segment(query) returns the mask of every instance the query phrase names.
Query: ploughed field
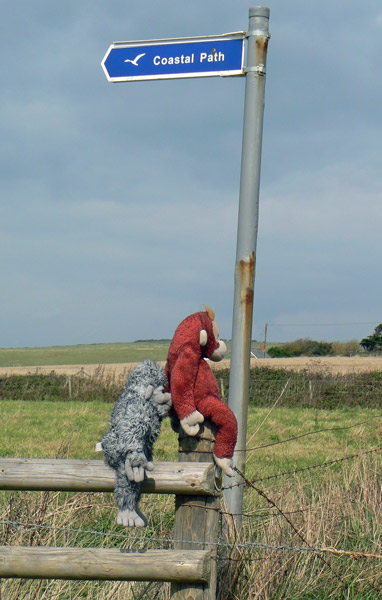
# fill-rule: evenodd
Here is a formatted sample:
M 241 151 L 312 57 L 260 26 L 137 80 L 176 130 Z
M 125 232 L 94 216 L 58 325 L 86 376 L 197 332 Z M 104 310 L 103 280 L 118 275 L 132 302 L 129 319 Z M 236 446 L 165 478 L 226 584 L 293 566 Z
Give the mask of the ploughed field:
M 251 369 L 260 368 L 283 369 L 299 372 L 304 371 L 314 374 L 324 373 L 335 375 L 343 375 L 382 371 L 382 357 L 371 357 L 363 356 L 345 357 L 338 356 L 334 357 L 308 357 L 261 359 L 251 359 Z M 157 352 L 150 352 L 150 348 L 147 348 L 147 352 L 140 357 L 138 361 L 131 361 L 110 363 L 106 360 L 95 363 L 82 362 L 63 364 L 58 363 L 42 364 L 36 361 L 28 366 L 0 366 L 0 376 L 35 374 L 48 374 L 54 371 L 58 374 L 67 375 L 73 375 L 80 374 L 82 369 L 88 376 L 93 376 L 101 366 L 105 374 L 111 374 L 116 378 L 124 378 L 143 358 L 151 358 L 164 365 L 166 360 L 156 356 Z M 214 370 L 229 369 L 230 360 L 224 360 L 219 363 L 209 363 Z

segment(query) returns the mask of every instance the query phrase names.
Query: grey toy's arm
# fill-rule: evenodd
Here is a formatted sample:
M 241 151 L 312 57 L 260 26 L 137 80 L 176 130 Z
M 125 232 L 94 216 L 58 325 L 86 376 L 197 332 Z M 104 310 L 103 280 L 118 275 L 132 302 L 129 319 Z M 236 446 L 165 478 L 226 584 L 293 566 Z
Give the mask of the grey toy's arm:
M 156 405 L 157 410 L 160 416 L 163 418 L 167 417 L 172 405 L 171 397 L 171 393 L 164 393 L 162 385 L 154 389 L 153 386 L 149 385 L 146 392 L 146 399 L 151 399 Z
M 131 481 L 139 482 L 143 481 L 145 474 L 145 469 L 152 470 L 150 462 L 144 451 L 145 439 L 148 429 L 148 424 L 139 408 L 135 407 L 129 414 L 128 421 L 124 421 L 124 427 L 119 430 L 118 441 L 118 445 L 125 455 L 125 471 L 127 478 Z
M 138 442 L 135 449 L 127 454 L 125 462 L 125 471 L 129 480 L 137 482 L 143 481 L 145 474 L 145 470 L 152 471 L 154 467 L 150 457 L 146 456 L 143 450 L 143 443 L 144 433 L 140 439 L 135 436 L 135 441 Z M 160 386 L 154 389 L 152 385 L 148 385 L 145 396 L 146 400 L 151 399 L 155 404 L 159 415 L 163 418 L 167 416 L 171 407 L 171 395 L 168 393 L 163 393 L 163 386 Z M 140 428 L 142 434 L 144 428 Z
M 145 423 L 141 418 L 142 414 L 133 416 L 135 422 L 133 443 L 126 444 L 127 452 L 126 451 L 125 468 L 126 474 L 129 480 L 137 482 L 143 481 L 145 476 L 145 470 L 149 471 L 153 469 L 153 464 L 146 455 L 144 451 L 144 441 L 146 433 L 146 428 Z

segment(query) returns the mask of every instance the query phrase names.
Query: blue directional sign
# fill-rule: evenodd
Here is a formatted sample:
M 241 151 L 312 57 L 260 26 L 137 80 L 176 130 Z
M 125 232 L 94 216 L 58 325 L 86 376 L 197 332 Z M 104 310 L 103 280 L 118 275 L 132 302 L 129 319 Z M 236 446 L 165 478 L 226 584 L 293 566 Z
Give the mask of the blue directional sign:
M 157 40 L 134 42 L 117 42 L 110 46 L 101 64 L 108 80 L 112 82 L 118 82 L 197 77 L 244 75 L 244 32 L 215 36 Z

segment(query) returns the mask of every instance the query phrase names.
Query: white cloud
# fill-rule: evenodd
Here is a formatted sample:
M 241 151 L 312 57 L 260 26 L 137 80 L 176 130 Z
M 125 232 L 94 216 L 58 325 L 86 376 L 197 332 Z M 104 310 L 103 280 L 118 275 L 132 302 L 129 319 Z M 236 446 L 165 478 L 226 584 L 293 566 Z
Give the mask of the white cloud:
M 244 29 L 248 21 L 248 3 L 193 2 L 174 12 L 172 2 L 116 2 L 106 4 L 100 0 L 68 0 L 64 5 L 46 0 L 19 0 L 4 7 L 0 58 L 6 78 L 0 106 L 0 124 L 2 137 L 0 191 L 2 210 L 2 228 L 0 237 L 1 271 L 4 330 L 0 342 L 4 345 L 99 341 L 171 335 L 177 321 L 206 302 L 215 308 L 223 336 L 230 336 L 244 89 L 243 78 L 108 85 L 99 63 L 113 40 L 197 35 Z M 342 318 L 359 320 L 379 310 L 381 291 L 377 273 L 380 261 L 381 183 L 380 169 L 381 141 L 380 98 L 381 92 L 378 57 L 380 15 L 375 1 L 365 1 L 361 14 L 355 1 L 330 5 L 323 13 L 318 3 L 274 0 L 271 10 L 271 36 L 266 91 L 265 123 L 256 283 L 255 328 L 277 318 L 329 322 Z

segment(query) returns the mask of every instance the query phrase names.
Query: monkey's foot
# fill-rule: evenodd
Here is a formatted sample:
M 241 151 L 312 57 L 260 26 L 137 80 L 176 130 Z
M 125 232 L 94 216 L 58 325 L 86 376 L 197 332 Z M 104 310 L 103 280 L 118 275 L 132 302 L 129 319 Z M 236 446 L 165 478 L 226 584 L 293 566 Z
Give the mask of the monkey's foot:
M 142 519 L 143 515 L 140 515 L 135 511 L 127 509 L 125 510 L 120 510 L 117 516 L 117 524 L 127 527 L 134 527 L 141 528 L 146 526 L 147 524 L 143 518 Z
M 214 455 L 213 456 L 213 457 L 217 466 L 220 467 L 225 474 L 230 477 L 234 476 L 234 472 L 232 468 L 233 464 L 233 460 L 230 458 L 219 458 Z
M 180 421 L 181 426 L 184 431 L 187 435 L 194 436 L 198 433 L 200 428 L 199 423 L 202 423 L 204 421 L 204 417 L 199 411 L 195 410 L 195 411 Z

